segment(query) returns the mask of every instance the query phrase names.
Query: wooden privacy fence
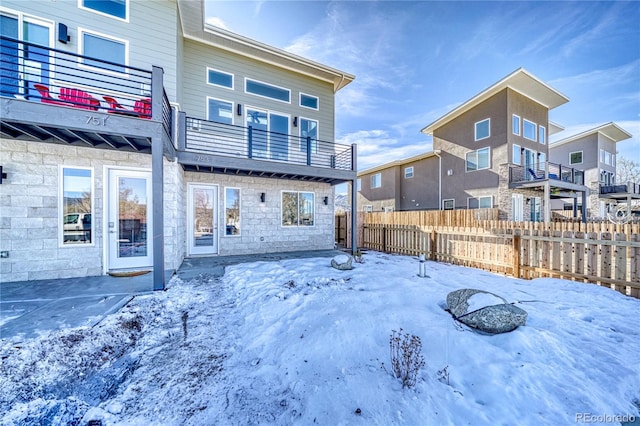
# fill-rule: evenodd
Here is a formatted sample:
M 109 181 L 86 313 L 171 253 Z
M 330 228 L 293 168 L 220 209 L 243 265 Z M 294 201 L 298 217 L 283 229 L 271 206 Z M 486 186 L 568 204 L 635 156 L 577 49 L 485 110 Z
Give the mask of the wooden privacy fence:
M 606 286 L 627 295 L 640 298 L 640 237 L 638 233 L 581 232 L 499 228 L 490 231 L 482 228 L 438 227 L 427 228 L 414 225 L 365 224 L 363 230 L 363 247 L 385 252 L 409 255 L 425 254 L 429 259 L 496 272 L 520 278 L 553 277 L 593 283 Z

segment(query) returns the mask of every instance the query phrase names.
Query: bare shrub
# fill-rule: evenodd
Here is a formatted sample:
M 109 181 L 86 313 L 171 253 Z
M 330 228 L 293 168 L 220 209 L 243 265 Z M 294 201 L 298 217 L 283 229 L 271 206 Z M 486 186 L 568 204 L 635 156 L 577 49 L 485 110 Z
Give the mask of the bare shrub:
M 391 366 L 394 376 L 402 382 L 403 388 L 411 388 L 415 386 L 419 371 L 425 364 L 424 358 L 421 353 L 422 349 L 422 345 L 421 340 L 418 336 L 407 333 L 403 333 L 403 329 L 401 327 L 399 331 L 392 330 L 390 338 L 390 348 Z

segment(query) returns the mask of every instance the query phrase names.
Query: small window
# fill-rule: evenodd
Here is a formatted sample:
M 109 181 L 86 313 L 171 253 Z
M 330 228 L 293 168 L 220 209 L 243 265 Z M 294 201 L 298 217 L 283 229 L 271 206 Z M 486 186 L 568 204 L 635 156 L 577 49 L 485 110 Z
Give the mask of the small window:
M 245 89 L 246 93 L 250 93 L 256 95 L 284 102 L 290 103 L 290 90 L 265 83 L 249 79 L 245 79 Z
M 570 164 L 581 164 L 583 160 L 583 153 L 582 151 L 579 151 L 575 152 L 571 152 L 570 155 Z
M 521 126 L 520 121 L 521 123 L 521 118 L 517 115 L 513 114 L 512 119 L 512 131 L 514 135 L 521 135 Z
M 207 116 L 209 121 L 226 124 L 233 124 L 233 103 L 231 102 L 216 99 L 208 98 L 208 107 Z
M 475 123 L 475 139 L 476 141 L 484 139 L 490 137 L 490 119 L 488 118 L 479 122 Z
M 81 43 L 80 48 L 80 53 L 85 56 L 96 59 L 81 58 L 82 63 L 86 66 L 97 68 L 101 71 L 107 70 L 122 74 L 126 74 L 127 57 L 128 41 L 121 40 L 98 34 L 92 33 L 79 29 L 80 39 Z M 111 63 L 102 62 L 100 61 L 106 61 Z
M 93 186 L 92 169 L 71 167 L 62 167 L 60 173 L 61 177 L 60 188 L 60 210 L 61 214 L 60 227 L 61 241 L 63 246 L 93 244 L 93 230 L 92 221 L 93 205 L 94 201 L 93 196 Z
M 469 197 L 467 200 L 467 205 L 468 209 L 488 208 L 492 208 L 492 196 L 485 196 L 481 197 Z
M 453 199 L 446 199 L 442 201 L 443 205 L 443 210 L 454 210 L 455 208 L 455 200 Z
M 221 87 L 233 89 L 234 84 L 234 78 L 233 74 L 228 73 L 209 68 L 207 68 L 207 83 L 213 85 Z
M 225 188 L 225 236 L 237 236 L 241 235 L 240 214 L 240 188 Z
M 366 212 L 373 212 L 373 206 L 371 205 L 364 205 L 363 207 L 363 211 Z
M 79 0 L 79 6 L 83 9 L 87 9 L 95 12 L 124 20 L 128 20 L 128 10 L 129 0 Z
M 521 154 L 522 156 L 521 150 L 521 146 L 514 143 L 513 147 L 513 151 L 512 162 L 517 165 L 521 165 Z
M 542 126 L 539 126 L 539 143 L 544 144 L 546 144 L 546 128 Z
M 605 151 L 604 149 L 600 149 L 599 151 L 600 157 L 600 162 L 603 163 L 605 162 Z
M 475 151 L 468 152 L 466 155 L 466 171 L 472 171 L 485 169 L 489 169 L 489 163 L 490 151 L 489 146 Z
M 320 109 L 319 108 L 319 98 L 317 97 L 300 93 L 300 106 L 316 110 Z
M 607 151 L 605 151 L 605 164 L 610 165 L 612 165 L 611 158 L 611 153 Z
M 315 218 L 314 214 L 315 206 L 315 194 L 308 192 L 288 192 L 282 191 L 282 226 L 313 226 Z
M 413 178 L 414 174 L 414 167 L 412 166 L 408 167 L 407 166 L 404 170 L 404 175 L 405 179 Z
M 545 170 L 546 166 L 546 153 L 542 152 L 541 152 L 539 153 L 538 154 L 538 170 Z
M 381 187 L 381 173 L 378 173 L 371 176 L 371 187 L 372 189 Z
M 523 125 L 523 136 L 527 139 L 534 141 L 536 141 L 536 131 L 537 127 L 535 123 L 532 122 L 525 119 L 524 118 Z
M 360 192 L 361 190 L 361 178 L 358 178 L 357 181 L 357 192 Z

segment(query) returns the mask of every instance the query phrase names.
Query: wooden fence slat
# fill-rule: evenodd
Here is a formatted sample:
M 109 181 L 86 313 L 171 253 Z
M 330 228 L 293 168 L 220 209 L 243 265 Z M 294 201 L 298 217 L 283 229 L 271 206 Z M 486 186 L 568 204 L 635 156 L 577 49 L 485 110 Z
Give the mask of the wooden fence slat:
M 574 272 L 580 274 L 586 274 L 585 267 L 585 244 L 581 242 L 575 242 Z M 574 234 L 574 238 L 582 240 L 586 238 L 584 232 L 577 232 Z M 582 281 L 585 282 L 584 278 Z
M 572 268 L 573 260 L 573 255 L 574 247 L 573 243 L 565 240 L 562 244 L 562 271 L 565 272 L 572 273 L 574 272 Z M 569 238 L 573 237 L 573 231 L 563 231 L 563 238 Z
M 599 276 L 603 278 L 612 278 L 611 271 L 612 262 L 611 259 L 611 246 L 603 243 L 607 241 L 611 241 L 612 236 L 610 232 L 602 232 L 600 235 L 600 263 L 601 267 Z M 615 286 L 611 285 L 611 288 L 615 289 Z
M 614 279 L 624 281 L 627 277 L 627 247 L 617 246 L 613 247 L 614 270 L 613 277 Z M 622 233 L 615 233 L 613 239 L 616 241 L 627 241 L 627 236 Z M 615 290 L 627 295 L 627 286 L 623 285 L 615 285 Z
M 552 241 L 551 265 L 551 269 L 555 271 L 561 271 L 561 243 L 557 241 Z M 552 237 L 561 237 L 561 231 L 557 230 L 552 232 Z M 561 274 L 553 274 L 552 276 L 555 278 L 561 278 Z

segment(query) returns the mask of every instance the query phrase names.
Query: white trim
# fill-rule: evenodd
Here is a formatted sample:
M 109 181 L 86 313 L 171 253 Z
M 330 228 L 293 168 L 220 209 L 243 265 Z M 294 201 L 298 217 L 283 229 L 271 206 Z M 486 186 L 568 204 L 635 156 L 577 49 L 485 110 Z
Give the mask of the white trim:
M 89 167 L 59 164 L 58 167 L 58 212 L 57 216 L 58 224 L 57 240 L 59 248 L 95 247 L 96 235 L 96 227 L 94 226 L 96 214 L 95 201 L 95 172 L 93 167 Z M 60 220 L 65 217 L 64 210 L 64 169 L 69 169 L 86 170 L 90 171 L 91 189 L 91 243 L 75 244 L 64 244 L 64 220 Z
M 87 7 L 83 5 L 83 0 L 78 0 L 78 9 L 84 10 L 103 16 L 123 22 L 129 23 L 130 15 L 130 0 L 125 0 L 125 19 L 116 16 Z
M 407 166 L 409 167 L 405 167 L 403 171 L 404 173 L 404 179 L 412 179 L 414 176 L 414 166 Z M 410 171 L 411 176 L 407 176 L 409 169 Z
M 78 27 L 78 54 L 84 56 L 88 56 L 84 51 L 84 42 L 83 38 L 84 34 L 87 34 L 119 43 L 124 44 L 125 50 L 125 60 L 123 66 L 125 69 L 124 73 L 119 72 L 102 68 L 97 68 L 93 66 L 84 64 L 84 58 L 78 58 L 78 67 L 91 70 L 96 70 L 102 73 L 121 77 L 123 76 L 128 77 L 129 73 L 128 71 L 129 65 L 129 40 L 123 39 L 80 27 Z M 93 58 L 100 60 L 97 56 Z
M 206 103 L 205 107 L 206 111 L 206 119 L 207 121 L 211 121 L 209 111 L 210 113 L 210 105 L 209 101 L 212 100 L 223 102 L 232 104 L 231 105 L 231 122 L 230 124 L 233 125 L 235 120 L 235 104 L 233 101 L 207 96 L 206 99 Z M 230 123 L 220 123 L 223 124 L 228 124 Z M 199 130 L 199 125 L 197 130 Z M 221 122 L 217 122 L 215 123 L 219 123 Z M 196 126 L 191 126 L 194 127 Z
M 522 135 L 525 139 L 530 140 L 536 142 L 537 140 L 537 136 L 538 130 L 537 132 L 538 127 L 537 123 L 531 121 L 526 119 L 523 119 L 523 128 Z M 533 125 L 534 131 L 534 137 L 533 139 L 526 136 L 525 131 L 525 124 L 527 123 Z
M 512 134 L 519 136 L 521 136 L 522 132 L 521 130 L 522 124 L 522 118 L 516 114 L 512 114 Z M 517 134 L 516 132 L 514 128 L 513 130 L 513 122 L 515 117 L 517 117 L 518 121 L 518 125 Z
M 492 137 L 491 136 L 491 119 L 490 117 L 481 120 L 474 123 L 474 141 L 478 141 Z M 486 121 L 488 121 L 488 135 L 484 137 L 480 138 L 478 138 L 477 132 L 478 124 L 485 122 Z
M 320 99 L 318 96 L 307 94 L 308 93 L 299 92 L 299 106 L 305 108 L 312 110 L 319 111 L 320 107 Z M 317 108 L 307 107 L 309 106 L 302 105 L 302 97 L 303 95 L 308 97 L 315 98 L 317 102 Z
M 443 199 L 442 202 L 442 206 L 441 206 L 443 211 L 446 210 L 455 210 L 455 200 L 454 198 L 451 198 L 447 199 Z M 450 201 L 453 203 L 451 209 L 446 209 L 445 207 L 445 203 Z
M 279 86 L 269 83 L 252 78 L 248 77 L 244 77 L 244 93 L 250 95 L 283 103 L 291 104 L 291 90 L 287 88 Z M 250 81 L 262 84 L 287 91 L 289 95 L 289 100 L 285 101 L 267 96 L 262 95 L 247 91 L 247 81 Z
M 221 237 L 230 238 L 238 238 L 242 237 L 242 188 L 238 187 L 228 187 L 224 186 L 224 195 L 223 214 L 224 218 L 222 226 L 224 227 L 224 233 L 221 233 Z M 227 199 L 227 189 L 238 190 L 238 199 L 239 221 L 239 233 L 236 235 L 226 235 L 226 213 L 227 205 L 226 207 Z
M 573 165 L 582 164 L 584 160 L 584 154 L 582 150 L 578 150 L 580 151 L 574 151 L 569 153 L 569 165 Z M 571 161 L 572 154 L 576 154 L 574 153 L 580 153 L 581 155 L 581 161 L 579 162 L 575 162 L 575 163 Z
M 206 67 L 206 71 L 205 80 L 206 84 L 209 85 L 222 88 L 233 91 L 235 87 L 235 76 L 234 74 L 211 67 Z M 209 82 L 209 71 L 212 71 L 217 72 L 221 74 L 225 74 L 231 76 L 231 87 Z
M 279 208 L 280 216 L 280 227 L 285 229 L 289 229 L 294 228 L 299 229 L 316 228 L 316 195 L 315 191 L 291 190 L 280 190 L 281 195 L 280 200 L 280 210 Z M 298 199 L 297 224 L 295 225 L 284 225 L 282 218 L 283 211 L 282 204 L 282 197 L 285 192 L 290 193 L 294 193 L 298 194 Z M 307 194 L 313 194 L 313 225 L 301 225 L 300 221 L 299 198 L 302 193 Z

